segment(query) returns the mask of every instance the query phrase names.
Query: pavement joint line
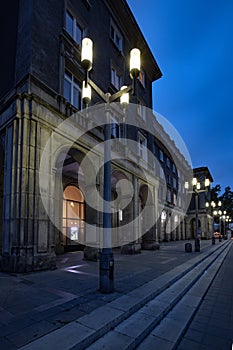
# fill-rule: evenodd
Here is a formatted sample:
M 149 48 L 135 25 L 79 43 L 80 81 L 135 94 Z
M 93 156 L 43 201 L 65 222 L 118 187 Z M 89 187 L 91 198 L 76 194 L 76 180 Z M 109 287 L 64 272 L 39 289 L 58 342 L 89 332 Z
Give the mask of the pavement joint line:
M 83 322 L 87 324 L 82 324 L 82 321 L 87 321 L 88 317 L 91 319 L 92 315 L 100 313 L 107 309 L 109 314 L 109 309 L 114 310 L 119 312 L 117 320 L 111 319 L 110 315 L 105 316 L 110 321 L 102 327 L 97 328 L 96 334 L 87 335 L 86 339 L 82 339 L 80 343 L 77 338 L 76 341 L 75 349 L 82 349 L 86 346 L 90 345 L 90 341 L 97 339 L 107 333 L 111 328 L 115 327 L 122 322 L 128 317 L 141 308 L 149 301 L 153 299 L 164 291 L 170 286 L 201 264 L 207 259 L 206 263 L 208 262 L 208 258 L 212 257 L 214 262 L 217 258 L 216 255 L 220 255 L 230 244 L 230 242 L 224 242 L 223 244 L 217 247 L 211 247 L 202 257 L 198 256 L 190 260 L 183 267 L 179 266 L 135 289 L 135 291 L 144 291 L 147 286 L 151 287 L 152 284 L 160 281 L 162 285 L 156 290 L 148 294 L 143 300 L 139 297 L 137 303 L 137 298 L 135 298 L 135 304 L 128 308 L 128 310 L 120 310 L 118 305 L 114 306 L 114 302 L 116 303 L 119 298 L 101 307 L 94 310 L 90 313 L 77 319 L 74 322 L 93 330 L 94 329 L 88 327 L 88 322 Z M 40 349 L 44 340 L 50 342 L 56 341 L 56 336 L 60 337 L 58 332 L 62 332 L 63 326 L 57 330 L 53 331 L 22 347 L 19 349 Z M 132 291 L 123 296 L 133 298 Z M 72 349 L 69 347 L 64 347 L 64 349 Z M 178 274 L 174 276 L 175 270 Z M 51 348 L 43 348 L 47 350 Z M 169 279 L 165 281 L 167 277 Z

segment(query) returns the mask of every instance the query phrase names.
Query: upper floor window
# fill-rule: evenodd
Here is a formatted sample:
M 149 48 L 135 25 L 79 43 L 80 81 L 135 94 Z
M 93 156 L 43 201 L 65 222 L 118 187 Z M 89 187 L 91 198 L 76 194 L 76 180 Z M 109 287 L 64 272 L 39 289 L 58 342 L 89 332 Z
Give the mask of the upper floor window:
M 166 200 L 171 203 L 172 203 L 172 193 L 170 189 L 167 189 L 167 191 Z
M 138 153 L 139 155 L 142 159 L 147 160 L 147 140 L 145 136 L 141 133 L 139 131 L 138 136 Z
M 167 183 L 170 184 L 171 184 L 171 178 L 170 174 L 167 174 Z
M 143 70 L 142 69 L 139 73 L 139 75 L 138 79 L 144 88 L 145 86 L 145 74 Z
M 143 120 L 146 120 L 146 108 L 145 106 L 139 98 L 138 101 L 138 113 Z
M 170 168 L 170 160 L 171 159 L 167 158 L 166 163 L 168 168 Z
M 172 167 L 173 171 L 173 173 L 176 173 L 176 167 L 174 163 L 173 163 Z
M 165 176 L 163 168 L 160 166 L 160 178 L 164 180 L 165 180 Z
M 123 38 L 119 30 L 113 21 L 111 21 L 110 30 L 110 36 L 114 43 L 120 51 L 122 51 L 123 45 Z
M 67 11 L 66 12 L 66 30 L 73 39 L 80 45 L 83 37 L 83 31 L 81 27 L 78 24 L 75 18 Z
M 160 161 L 162 161 L 163 163 L 164 159 L 164 154 L 162 150 L 160 150 L 159 153 L 159 157 Z
M 69 102 L 73 105 L 78 109 L 82 109 L 82 108 L 81 88 L 78 82 L 75 78 L 70 72 L 66 71 L 65 70 L 64 79 L 64 96 L 68 102 Z
M 121 86 L 123 85 L 122 82 L 123 81 L 122 76 L 113 66 L 111 69 L 111 82 L 117 90 L 120 90 Z
M 173 178 L 173 188 L 177 188 L 177 182 L 176 178 Z
M 113 138 L 117 138 L 117 139 L 121 138 L 122 134 L 121 136 L 121 127 L 120 125 L 114 116 L 112 116 L 111 119 L 111 134 Z

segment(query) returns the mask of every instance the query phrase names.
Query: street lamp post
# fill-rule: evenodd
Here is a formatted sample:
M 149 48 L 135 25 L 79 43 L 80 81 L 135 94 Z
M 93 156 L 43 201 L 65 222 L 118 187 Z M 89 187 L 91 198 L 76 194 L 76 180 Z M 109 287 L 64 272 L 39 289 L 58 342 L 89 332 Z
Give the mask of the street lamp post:
M 93 58 L 93 43 L 90 38 L 85 38 L 82 40 L 81 63 L 85 71 L 85 80 L 83 81 L 82 96 L 84 102 L 87 106 L 91 101 L 91 88 L 99 95 L 106 104 L 105 108 L 106 120 L 104 127 L 104 180 L 103 197 L 104 201 L 103 210 L 103 247 L 100 253 L 99 290 L 103 293 L 109 293 L 114 291 L 114 258 L 112 250 L 111 225 L 111 148 L 107 141 L 111 140 L 110 106 L 110 103 L 119 99 L 124 108 L 129 102 L 129 92 L 135 93 L 136 80 L 139 75 L 141 62 L 140 61 L 140 49 L 135 48 L 130 51 L 130 76 L 133 82 L 131 87 L 122 86 L 121 90 L 112 95 L 109 93 L 104 93 L 89 77 L 89 72 L 92 68 Z
M 226 233 L 226 222 L 228 222 L 229 218 L 229 216 L 225 215 L 228 213 L 225 211 L 224 210 L 223 215 L 221 218 L 223 222 L 223 239 L 225 239 Z
M 215 244 L 215 240 L 214 233 L 215 230 L 214 225 L 214 217 L 218 215 L 221 216 L 222 214 L 222 210 L 221 212 L 220 208 L 222 204 L 221 201 L 219 201 L 216 203 L 213 201 L 209 202 L 211 203 L 207 202 L 206 203 L 206 208 L 210 208 L 213 217 L 213 221 L 212 230 L 213 230 L 212 237 L 212 244 Z M 220 230 L 220 236 L 221 234 L 221 219 L 218 220 L 220 220 L 219 224 Z
M 228 237 L 226 230 L 228 228 L 229 228 L 229 224 L 231 221 L 230 217 L 228 216 L 230 215 L 227 216 L 225 221 L 227 222 L 227 228 L 225 225 L 224 228 L 224 233 L 225 231 L 224 239 L 226 240 Z
M 190 186 L 189 182 L 185 182 L 185 189 L 186 189 L 188 193 L 193 193 L 195 197 L 195 219 L 196 225 L 195 244 L 195 252 L 200 252 L 200 241 L 198 223 L 198 197 L 199 193 L 204 192 L 206 192 L 208 188 L 210 185 L 210 180 L 207 178 L 205 179 L 204 184 L 205 189 L 200 189 L 203 187 L 200 182 L 198 182 L 197 178 L 193 178 L 192 181 L 192 189 L 193 190 L 189 191 Z

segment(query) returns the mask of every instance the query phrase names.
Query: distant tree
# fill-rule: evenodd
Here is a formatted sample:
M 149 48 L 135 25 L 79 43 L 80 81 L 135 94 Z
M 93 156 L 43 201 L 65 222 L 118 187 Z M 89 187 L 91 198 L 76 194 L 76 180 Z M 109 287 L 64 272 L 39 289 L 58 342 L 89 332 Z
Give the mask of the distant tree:
M 231 219 L 232 217 L 233 219 L 233 190 L 232 192 L 230 186 L 228 186 L 225 188 L 225 192 L 219 197 L 219 201 L 220 199 L 222 203 L 222 209 L 226 211 L 228 213 L 225 215 L 229 215 Z
M 216 203 L 220 200 L 219 198 L 219 194 L 221 191 L 221 187 L 219 184 L 215 186 L 216 187 L 211 188 L 211 201 L 214 201 Z

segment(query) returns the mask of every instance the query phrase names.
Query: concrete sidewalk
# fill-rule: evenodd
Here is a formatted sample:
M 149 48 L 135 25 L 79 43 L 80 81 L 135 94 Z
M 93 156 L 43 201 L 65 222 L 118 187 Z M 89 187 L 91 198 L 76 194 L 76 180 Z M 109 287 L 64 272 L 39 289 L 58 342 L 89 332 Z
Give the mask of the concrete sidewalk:
M 212 246 L 211 241 L 201 241 L 201 253 L 184 253 L 184 247 L 185 241 L 162 243 L 160 251 L 144 251 L 138 255 L 121 255 L 118 250 L 114 251 L 115 261 L 115 292 L 107 295 L 102 294 L 98 292 L 98 263 L 83 261 L 83 252 L 71 253 L 58 257 L 57 270 L 19 275 L 0 274 L 0 340 L 1 350 L 17 349 L 34 340 L 66 325 L 76 319 L 87 314 L 113 300 L 162 275 L 176 266 L 182 266 L 195 257 L 203 258 L 210 250 L 217 249 L 224 243 L 216 242 L 216 246 Z

